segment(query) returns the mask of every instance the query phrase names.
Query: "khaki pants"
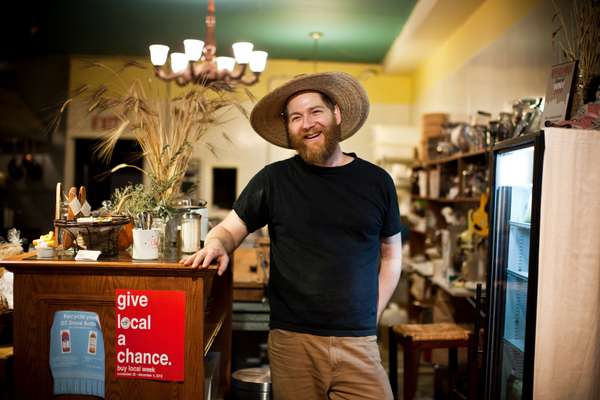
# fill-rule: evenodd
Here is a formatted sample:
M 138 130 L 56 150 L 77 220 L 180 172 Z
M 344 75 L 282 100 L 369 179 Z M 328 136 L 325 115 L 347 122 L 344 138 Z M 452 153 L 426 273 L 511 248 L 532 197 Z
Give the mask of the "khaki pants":
M 375 336 L 357 337 L 335 337 L 319 336 L 276 329 L 269 332 L 268 349 L 274 400 L 317 400 L 326 399 L 337 400 L 364 399 L 383 400 L 392 399 L 392 394 L 388 378 L 381 364 L 381 360 Z

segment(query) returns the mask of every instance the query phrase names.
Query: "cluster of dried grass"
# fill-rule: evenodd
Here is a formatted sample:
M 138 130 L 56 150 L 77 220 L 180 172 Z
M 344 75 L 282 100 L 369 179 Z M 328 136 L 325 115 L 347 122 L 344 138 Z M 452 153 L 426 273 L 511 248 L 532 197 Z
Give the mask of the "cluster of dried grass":
M 583 102 L 583 94 L 586 87 L 594 75 L 600 74 L 600 5 L 596 4 L 590 0 L 575 0 L 569 4 L 570 10 L 566 17 L 557 3 L 553 0 L 554 12 L 553 21 L 559 24 L 552 34 L 553 45 L 560 50 L 562 56 L 568 61 L 578 61 L 578 84 L 573 102 L 574 109 L 577 110 Z
M 195 145 L 204 137 L 210 128 L 223 123 L 222 117 L 226 108 L 235 107 L 246 116 L 245 111 L 234 98 L 232 87 L 220 85 L 196 85 L 182 96 L 170 99 L 161 99 L 155 87 L 146 81 L 136 80 L 128 84 L 120 76 L 121 71 L 116 71 L 103 64 L 93 62 L 92 67 L 101 68 L 114 78 L 110 85 L 101 85 L 96 87 L 84 86 L 76 90 L 72 97 L 62 106 L 61 113 L 72 101 L 85 101 L 88 113 L 97 112 L 108 113 L 118 118 L 119 125 L 102 136 L 95 150 L 99 158 L 109 161 L 117 142 L 124 134 L 132 134 L 141 146 L 148 170 L 144 171 L 133 165 L 121 164 L 111 169 L 111 173 L 123 168 L 136 168 L 147 174 L 151 182 L 151 188 L 157 204 L 168 204 L 178 193 Z M 129 63 L 124 68 L 133 67 L 146 68 L 136 63 Z M 215 152 L 209 143 L 205 143 L 209 150 Z

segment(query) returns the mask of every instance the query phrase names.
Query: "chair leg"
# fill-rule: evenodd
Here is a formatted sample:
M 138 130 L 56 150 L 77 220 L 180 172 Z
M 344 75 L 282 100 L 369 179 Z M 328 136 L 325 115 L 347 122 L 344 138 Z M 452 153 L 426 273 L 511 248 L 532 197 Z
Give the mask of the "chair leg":
M 398 381 L 397 358 L 397 341 L 396 336 L 393 330 L 393 326 L 390 326 L 388 330 L 388 351 L 389 379 L 394 399 L 398 399 Z
M 418 376 L 419 360 L 419 352 L 415 347 L 411 338 L 407 338 L 403 341 L 404 363 L 404 377 L 403 388 L 404 400 L 412 400 L 416 393 Z
M 453 398 L 454 389 L 456 389 L 456 376 L 458 369 L 458 350 L 455 346 L 448 349 L 449 364 L 448 362 L 449 387 L 449 392 Z
M 477 400 L 478 386 L 477 378 L 478 372 L 478 353 L 477 342 L 473 333 L 469 335 L 468 352 L 467 370 L 468 378 L 468 394 L 467 398 L 470 400 Z

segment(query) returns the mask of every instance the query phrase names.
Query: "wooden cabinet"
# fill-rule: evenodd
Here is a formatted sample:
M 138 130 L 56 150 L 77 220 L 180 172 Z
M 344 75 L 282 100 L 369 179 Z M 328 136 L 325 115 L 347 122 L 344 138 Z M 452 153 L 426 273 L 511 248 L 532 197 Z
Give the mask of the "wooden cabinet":
M 53 384 L 49 363 L 49 342 L 54 313 L 59 310 L 73 310 L 92 311 L 99 315 L 104 337 L 105 349 L 105 399 L 204 399 L 205 374 L 204 359 L 209 351 L 220 352 L 219 379 L 218 385 L 223 395 L 227 395 L 230 379 L 232 280 L 231 268 L 222 276 L 216 276 L 216 267 L 200 270 L 182 266 L 175 261 L 136 262 L 126 257 L 109 261 L 88 262 L 69 259 L 37 260 L 34 254 L 29 253 L 0 262 L 0 266 L 14 272 L 14 348 L 15 399 L 44 399 L 52 397 Z M 115 289 L 156 290 L 174 290 L 183 291 L 186 297 L 185 318 L 185 369 L 184 382 L 169 382 L 134 379 L 116 379 L 115 374 L 116 351 L 115 336 Z M 84 398 L 80 396 L 62 396 L 61 398 Z

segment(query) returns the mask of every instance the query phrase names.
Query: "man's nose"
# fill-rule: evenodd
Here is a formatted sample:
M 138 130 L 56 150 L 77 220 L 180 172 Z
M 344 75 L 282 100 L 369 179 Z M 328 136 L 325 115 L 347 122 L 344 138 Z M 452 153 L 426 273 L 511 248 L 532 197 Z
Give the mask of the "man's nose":
M 305 116 L 304 116 L 302 121 L 303 123 L 302 128 L 305 130 L 307 130 L 313 127 L 314 125 L 314 121 L 311 115 L 309 114 Z

